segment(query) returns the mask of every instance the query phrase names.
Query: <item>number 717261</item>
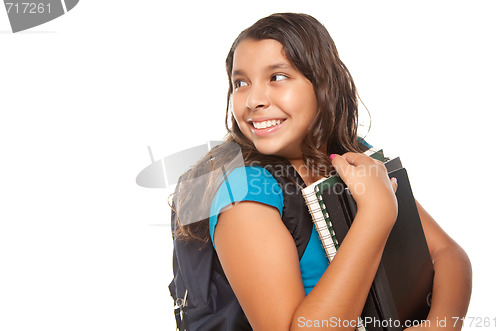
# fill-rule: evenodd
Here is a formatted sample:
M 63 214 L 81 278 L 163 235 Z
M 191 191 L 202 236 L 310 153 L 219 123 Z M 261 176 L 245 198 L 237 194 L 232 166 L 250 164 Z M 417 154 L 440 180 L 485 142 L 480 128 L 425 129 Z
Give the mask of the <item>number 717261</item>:
M 41 2 L 37 3 L 33 2 L 19 3 L 11 3 L 7 2 L 5 3 L 8 15 L 12 11 L 17 14 L 42 14 L 46 12 L 49 13 L 51 12 L 51 3 L 45 3 Z
M 497 326 L 497 318 L 495 317 L 453 317 L 453 326 L 455 327 L 460 321 L 463 322 L 463 326 L 469 327 L 482 328 L 490 328 L 488 327 L 496 328 Z

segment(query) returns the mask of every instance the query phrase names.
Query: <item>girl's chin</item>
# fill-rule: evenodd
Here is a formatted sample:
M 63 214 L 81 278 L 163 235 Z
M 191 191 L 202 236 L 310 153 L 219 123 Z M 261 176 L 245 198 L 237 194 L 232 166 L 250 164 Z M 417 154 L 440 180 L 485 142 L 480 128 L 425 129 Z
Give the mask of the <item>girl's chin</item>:
M 265 155 L 280 156 L 282 156 L 279 149 L 274 148 L 267 146 L 262 146 L 262 144 L 257 144 L 255 146 L 258 152 Z
M 258 152 L 265 155 L 283 157 L 281 158 L 290 159 L 300 158 L 302 157 L 300 153 L 290 153 L 283 149 L 269 146 L 265 146 L 258 144 L 257 143 L 256 148 Z M 296 154 L 298 155 L 293 155 L 291 154 Z

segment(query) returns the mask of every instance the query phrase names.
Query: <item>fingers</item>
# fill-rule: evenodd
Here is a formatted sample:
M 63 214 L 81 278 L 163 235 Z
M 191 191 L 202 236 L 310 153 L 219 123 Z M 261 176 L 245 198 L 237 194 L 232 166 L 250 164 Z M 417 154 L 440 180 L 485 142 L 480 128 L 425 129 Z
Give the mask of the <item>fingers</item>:
M 357 166 L 366 162 L 366 159 L 372 159 L 363 154 L 351 152 L 348 152 L 342 155 L 348 163 L 352 165 Z
M 397 191 L 398 184 L 397 183 L 397 179 L 394 177 L 393 177 L 389 180 L 391 180 L 391 183 L 394 193 Z
M 348 161 L 344 158 L 344 156 L 336 154 L 332 154 L 330 157 L 332 162 L 332 164 L 335 169 L 341 178 L 344 179 L 347 171 L 350 165 Z
M 348 152 L 342 155 L 336 154 L 331 154 L 330 157 L 332 160 L 332 165 L 336 168 L 339 166 L 346 167 L 351 165 L 356 167 L 363 165 L 370 165 L 377 164 L 383 166 L 383 162 L 372 158 L 366 155 L 361 153 Z M 341 161 L 336 162 L 340 159 Z
M 350 164 L 356 166 L 362 165 L 366 165 L 376 163 L 383 165 L 383 162 L 380 161 L 368 156 L 368 155 L 362 153 L 348 152 L 342 155 L 349 163 Z

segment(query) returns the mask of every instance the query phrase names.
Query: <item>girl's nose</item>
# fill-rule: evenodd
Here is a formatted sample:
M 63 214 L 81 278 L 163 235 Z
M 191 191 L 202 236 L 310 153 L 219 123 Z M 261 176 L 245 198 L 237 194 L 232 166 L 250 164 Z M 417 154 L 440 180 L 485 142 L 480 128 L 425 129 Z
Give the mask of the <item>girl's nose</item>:
M 268 107 L 269 105 L 269 97 L 267 91 L 265 87 L 261 87 L 256 85 L 252 85 L 247 97 L 246 103 L 246 107 L 250 109 L 251 110 L 264 109 Z

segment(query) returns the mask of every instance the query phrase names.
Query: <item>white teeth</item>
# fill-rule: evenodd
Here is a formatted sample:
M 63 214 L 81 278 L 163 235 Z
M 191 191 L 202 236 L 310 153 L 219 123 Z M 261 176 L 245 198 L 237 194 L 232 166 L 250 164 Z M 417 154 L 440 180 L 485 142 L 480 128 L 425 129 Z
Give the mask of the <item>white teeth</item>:
M 253 122 L 253 126 L 258 129 L 263 129 L 271 127 L 277 125 L 281 124 L 283 122 L 280 120 L 266 120 L 268 121 L 258 122 Z

